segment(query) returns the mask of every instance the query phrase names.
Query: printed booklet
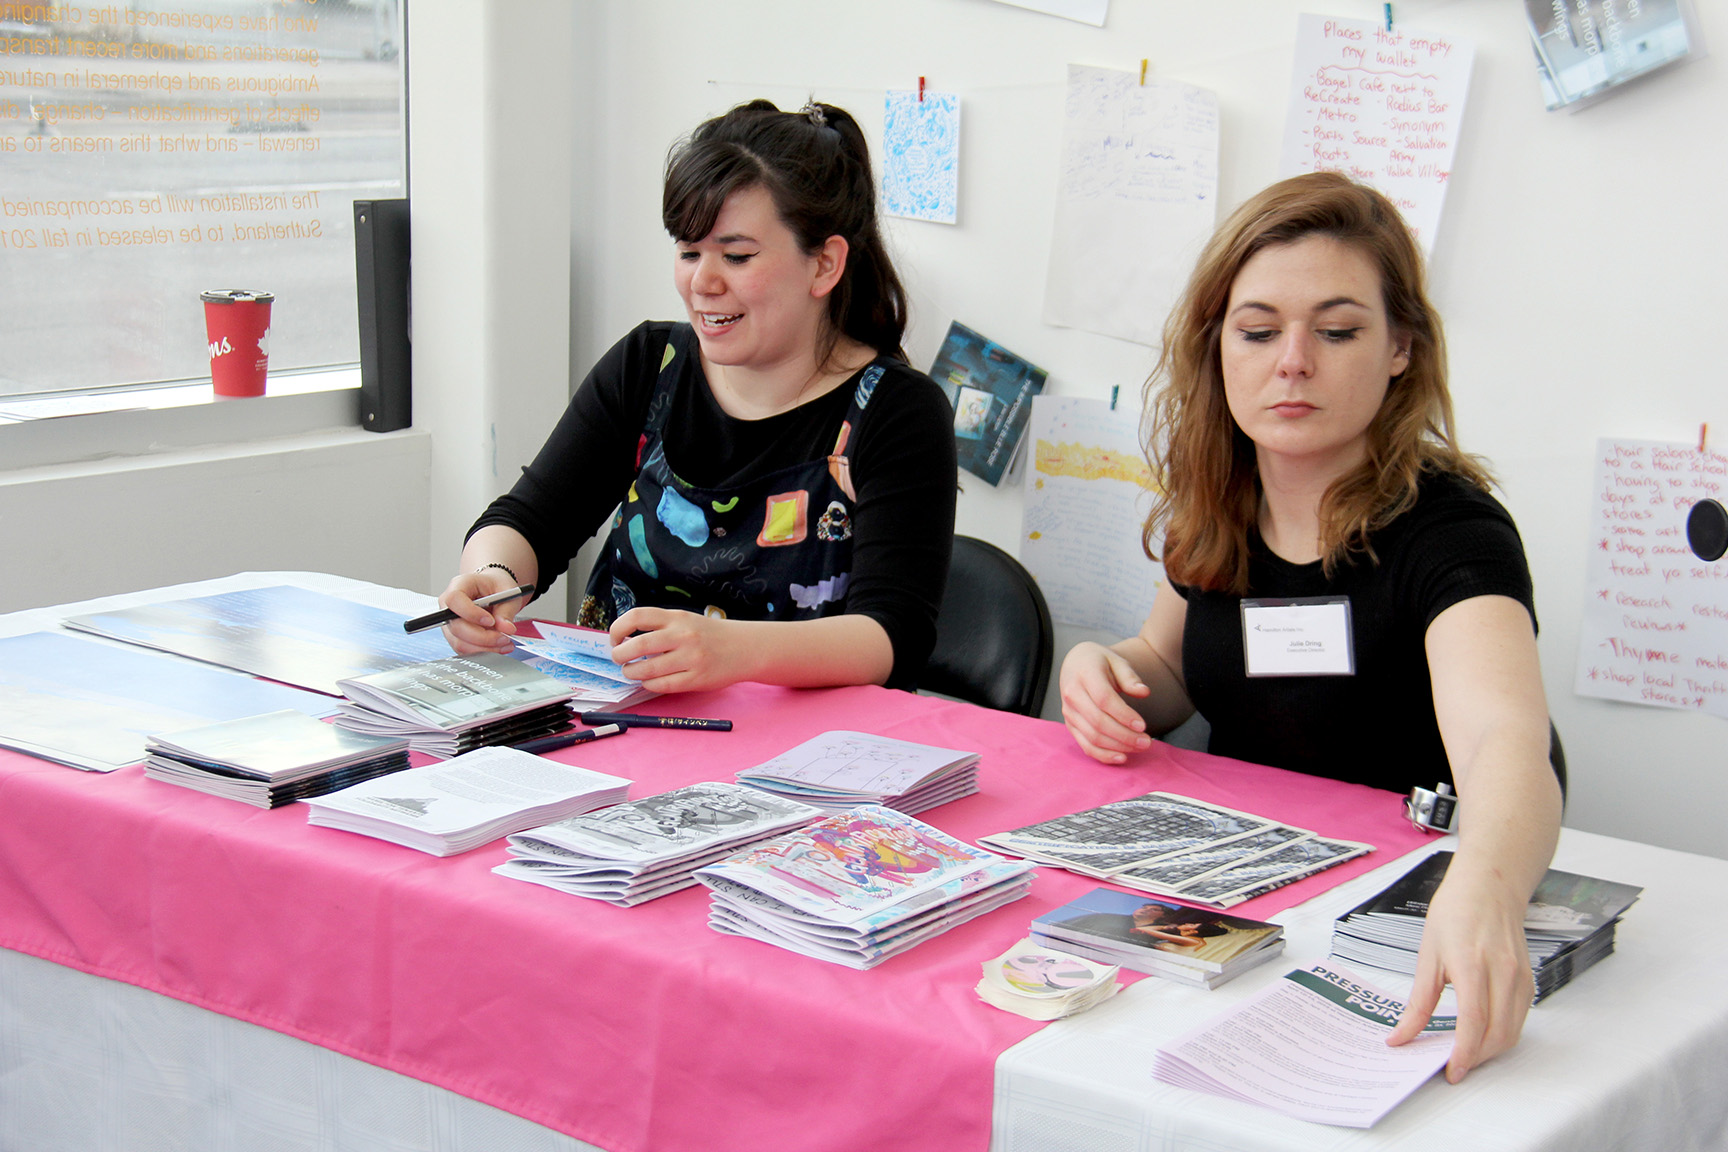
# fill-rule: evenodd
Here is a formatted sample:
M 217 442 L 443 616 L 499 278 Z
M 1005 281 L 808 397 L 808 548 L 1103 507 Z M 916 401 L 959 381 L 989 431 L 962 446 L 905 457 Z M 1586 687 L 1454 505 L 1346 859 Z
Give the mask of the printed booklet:
M 462 853 L 523 829 L 617 803 L 626 797 L 631 781 L 509 748 L 487 747 L 308 800 L 310 824 L 369 835 L 442 857 Z
M 339 682 L 346 698 L 336 722 L 345 728 L 370 734 L 407 736 L 413 750 L 446 758 L 484 745 L 511 744 L 560 731 L 570 726 L 572 688 L 504 654 L 483 653 L 469 656 L 451 656 Z
M 351 732 L 292 710 L 283 710 L 148 737 L 144 773 L 148 777 L 270 809 L 409 768 L 407 740 Z
M 1019 451 L 1031 413 L 1031 399 L 1043 391 L 1048 373 L 958 322 L 952 323 L 928 375 L 943 389 L 954 409 L 954 430 L 959 466 L 998 486 Z
M 1327 838 L 1265 818 L 1173 794 L 1155 792 L 981 838 L 980 842 L 991 848 L 1139 890 L 1224 909 L 1374 850 L 1371 845 Z
M 863 970 L 964 922 L 1029 894 L 1032 865 L 1008 860 L 955 839 L 912 817 L 882 806 L 866 805 L 830 817 L 698 870 L 695 877 L 713 891 L 709 925 L 722 933 L 750 937 L 791 951 Z
M 847 731 L 830 731 L 735 776 L 737 781 L 835 813 L 862 804 L 879 804 L 910 814 L 977 792 L 977 753 L 933 747 L 883 736 Z
M 498 874 L 621 906 L 630 906 L 695 885 L 694 870 L 750 844 L 820 817 L 819 809 L 735 783 L 704 782 L 530 829 L 509 838 L 511 859 L 493 870 Z
M 1284 948 L 1283 927 L 1214 910 L 1097 887 L 1090 892 L 1032 921 L 1033 940 L 1042 945 L 1099 961 L 1211 988 L 1278 955 Z
M 1526 912 L 1525 931 L 1529 959 L 1536 982 L 1535 1002 L 1540 1002 L 1613 950 L 1617 922 L 1643 891 L 1640 887 L 1549 869 L 1533 894 Z M 1391 885 L 1338 919 L 1333 930 L 1332 956 L 1349 962 L 1407 976 L 1414 975 L 1428 906 L 1454 858 L 1450 851 L 1438 851 L 1425 858 Z

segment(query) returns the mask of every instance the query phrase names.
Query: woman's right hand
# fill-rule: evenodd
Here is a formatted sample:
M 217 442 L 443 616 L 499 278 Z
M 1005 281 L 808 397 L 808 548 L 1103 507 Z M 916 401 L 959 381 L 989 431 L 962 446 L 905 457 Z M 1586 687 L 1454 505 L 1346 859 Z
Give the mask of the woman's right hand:
M 1074 646 L 1064 660 L 1058 677 L 1064 722 L 1084 752 L 1105 764 L 1124 764 L 1128 754 L 1149 748 L 1153 740 L 1146 733 L 1146 721 L 1124 698 L 1144 699 L 1151 692 L 1128 660 L 1113 650 L 1091 641 Z
M 487 652 L 509 653 L 513 646 L 511 638 L 517 631 L 513 618 L 530 598 L 525 597 L 504 601 L 488 608 L 475 605 L 475 599 L 517 586 L 507 573 L 496 567 L 455 575 L 438 599 L 439 605 L 457 613 L 458 619 L 444 626 L 443 633 L 453 649 L 459 656 Z

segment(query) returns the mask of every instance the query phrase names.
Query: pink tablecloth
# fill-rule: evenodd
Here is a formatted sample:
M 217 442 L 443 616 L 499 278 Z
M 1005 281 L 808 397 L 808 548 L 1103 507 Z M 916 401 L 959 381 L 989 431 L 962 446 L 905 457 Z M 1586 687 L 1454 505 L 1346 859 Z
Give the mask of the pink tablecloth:
M 617 1152 L 767 1152 L 814 1149 L 982 1150 L 988 1146 L 995 1057 L 1040 1026 L 983 1005 L 973 995 L 979 963 L 1024 935 L 1029 920 L 1091 887 L 1091 881 L 1042 868 L 1031 895 L 862 974 L 707 929 L 705 889 L 686 891 L 634 909 L 617 909 L 489 874 L 506 855 L 501 842 L 448 860 L 306 823 L 301 805 L 266 812 L 145 779 L 135 767 L 103 777 L 0 751 L 0 945 L 158 992 L 286 1033 L 459 1092 Z M 1162 748 L 1121 769 L 1088 761 L 1058 725 L 882 689 L 790 690 L 752 686 L 658 702 L 659 711 L 735 718 L 732 734 L 645 730 L 559 754 L 560 758 L 636 779 L 635 796 L 732 774 L 827 729 L 858 729 L 982 753 L 982 793 L 926 813 L 928 821 L 965 839 L 1160 788 L 1380 846 L 1383 852 L 1241 906 L 1242 914 L 1265 917 L 1419 844 L 1390 794 Z

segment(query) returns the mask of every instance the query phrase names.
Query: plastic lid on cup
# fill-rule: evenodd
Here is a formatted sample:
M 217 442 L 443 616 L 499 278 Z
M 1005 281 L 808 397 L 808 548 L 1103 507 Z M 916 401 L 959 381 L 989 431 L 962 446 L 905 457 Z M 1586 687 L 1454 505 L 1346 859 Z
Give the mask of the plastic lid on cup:
M 274 298 L 273 293 L 253 290 L 225 289 L 223 290 L 208 290 L 201 292 L 201 300 L 208 303 L 226 303 L 247 302 L 270 303 Z

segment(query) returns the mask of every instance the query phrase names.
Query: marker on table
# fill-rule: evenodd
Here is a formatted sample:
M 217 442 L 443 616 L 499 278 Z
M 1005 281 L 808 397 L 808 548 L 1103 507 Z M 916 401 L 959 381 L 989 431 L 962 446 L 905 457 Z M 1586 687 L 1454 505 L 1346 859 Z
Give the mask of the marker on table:
M 700 718 L 657 716 L 595 711 L 577 713 L 579 719 L 586 724 L 614 724 L 627 727 L 681 728 L 715 731 L 731 731 L 733 726 L 731 720 Z
M 614 735 L 624 734 L 626 730 L 623 725 L 613 724 L 587 730 L 573 731 L 526 741 L 510 746 L 517 750 L 537 754 L 548 752 Z
M 446 608 L 404 622 L 404 632 L 415 633 L 446 624 L 458 618 L 453 610 Z M 484 596 L 474 601 L 476 606 L 485 607 L 521 597 L 534 595 L 535 587 L 531 584 L 524 584 L 515 588 Z

